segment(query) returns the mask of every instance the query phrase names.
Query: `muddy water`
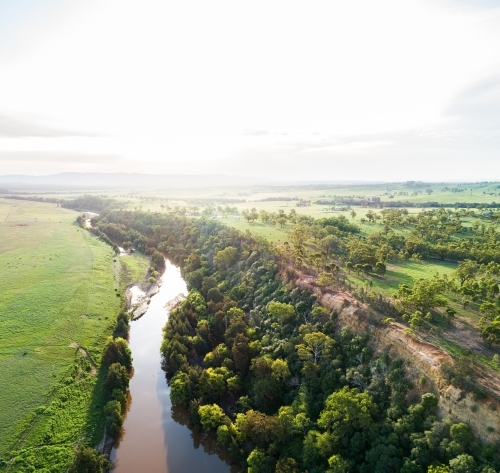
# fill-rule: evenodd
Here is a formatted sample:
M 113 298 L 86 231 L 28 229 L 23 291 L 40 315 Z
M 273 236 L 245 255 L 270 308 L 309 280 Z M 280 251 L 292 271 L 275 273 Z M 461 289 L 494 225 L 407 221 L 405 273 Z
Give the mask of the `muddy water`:
M 130 401 L 124 424 L 124 434 L 111 453 L 111 459 L 115 464 L 114 473 L 137 473 L 141 472 L 162 473 L 184 473 L 194 472 L 227 473 L 234 471 L 228 466 L 227 458 L 218 451 L 213 439 L 192 431 L 187 425 L 187 414 L 185 410 L 172 406 L 170 400 L 170 391 L 160 364 L 160 355 L 159 351 L 162 339 L 162 329 L 168 317 L 165 304 L 181 293 L 187 294 L 186 285 L 178 269 L 168 262 L 162 278 L 163 283 L 158 293 L 152 297 L 148 310 L 141 318 L 131 323 L 130 342 L 133 358 L 134 373 L 130 383 Z

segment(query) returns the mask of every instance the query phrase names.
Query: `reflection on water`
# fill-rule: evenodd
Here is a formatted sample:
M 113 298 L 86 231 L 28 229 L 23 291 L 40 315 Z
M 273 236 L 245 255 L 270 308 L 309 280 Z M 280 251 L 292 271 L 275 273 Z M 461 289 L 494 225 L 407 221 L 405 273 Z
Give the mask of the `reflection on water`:
M 228 457 L 218 450 L 213 438 L 191 430 L 188 426 L 188 413 L 183 409 L 176 406 L 172 407 L 170 400 L 170 389 L 160 365 L 160 347 L 162 339 L 162 329 L 167 319 L 167 312 L 164 307 L 166 303 L 181 293 L 186 294 L 187 290 L 178 268 L 167 262 L 166 271 L 162 277 L 163 283 L 158 293 L 151 298 L 151 302 L 147 311 L 142 318 L 131 323 L 130 342 L 133 357 L 134 373 L 130 383 L 130 402 L 124 425 L 124 432 L 111 454 L 111 460 L 116 464 L 115 473 L 125 473 L 151 472 L 158 473 L 179 473 L 201 471 L 213 473 L 233 473 L 239 470 L 228 465 Z

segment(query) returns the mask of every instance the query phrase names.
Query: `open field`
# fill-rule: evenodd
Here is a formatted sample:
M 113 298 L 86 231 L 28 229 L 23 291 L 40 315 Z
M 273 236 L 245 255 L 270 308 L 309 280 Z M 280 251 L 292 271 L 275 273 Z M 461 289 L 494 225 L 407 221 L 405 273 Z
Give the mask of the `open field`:
M 46 189 L 33 189 L 29 191 L 12 188 L 12 193 L 20 192 L 24 196 L 38 196 L 46 198 L 67 199 L 74 199 L 85 194 L 106 195 L 120 201 L 128 208 L 141 207 L 145 210 L 157 211 L 161 209 L 160 204 L 177 205 L 205 205 L 211 202 L 215 205 L 234 204 L 224 201 L 233 201 L 238 206 L 243 203 L 246 207 L 274 204 L 295 207 L 296 201 L 268 201 L 264 199 L 301 199 L 311 201 L 311 204 L 319 200 L 325 201 L 340 198 L 352 197 L 370 199 L 377 197 L 383 202 L 406 201 L 415 203 L 431 201 L 441 203 L 452 204 L 456 202 L 473 203 L 483 203 L 500 202 L 500 182 L 476 183 L 447 183 L 399 183 L 352 185 L 327 184 L 293 185 L 273 185 L 193 188 L 143 189 L 132 189 L 117 188 L 54 192 Z M 325 206 L 320 206 L 310 211 L 316 211 Z
M 419 262 L 405 261 L 387 265 L 387 271 L 384 276 L 371 275 L 369 280 L 367 277 L 360 277 L 352 272 L 346 280 L 350 282 L 359 285 L 366 285 L 371 281 L 373 290 L 387 297 L 392 297 L 398 289 L 399 285 L 404 284 L 412 286 L 415 279 L 422 278 L 429 278 L 438 273 L 442 275 L 445 274 L 449 276 L 457 267 L 456 263 L 436 261 L 423 261 Z
M 143 257 L 130 256 L 126 266 L 133 268 L 128 274 L 120 270 L 122 264 L 109 247 L 75 224 L 76 213 L 50 204 L 0 199 L 0 215 L 5 214 L 5 209 L 11 209 L 7 218 L 0 219 L 0 327 L 0 371 L 2 375 L 2 388 L 0 392 L 0 458 L 10 458 L 15 451 L 16 460 L 8 467 L 8 471 L 39 471 L 47 460 L 52 466 L 59 461 L 66 462 L 72 455 L 72 444 L 82 437 L 97 443 L 102 433 L 103 419 L 99 378 L 99 365 L 103 346 L 114 325 L 116 315 L 122 302 L 121 289 L 140 273 L 139 268 L 144 267 Z M 91 359 L 90 363 L 78 347 L 84 348 Z M 117 271 L 123 275 L 119 280 L 114 275 Z
M 144 279 L 150 265 L 150 261 L 148 257 L 136 252 L 132 254 L 128 254 L 119 258 L 120 263 L 119 272 L 121 290 L 131 283 L 135 283 L 144 281 Z

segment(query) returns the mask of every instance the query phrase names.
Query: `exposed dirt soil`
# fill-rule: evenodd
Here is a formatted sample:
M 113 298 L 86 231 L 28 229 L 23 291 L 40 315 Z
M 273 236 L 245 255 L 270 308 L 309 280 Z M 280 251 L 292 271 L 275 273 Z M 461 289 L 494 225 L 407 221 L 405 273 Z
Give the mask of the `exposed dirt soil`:
M 93 376 L 97 373 L 97 369 L 96 365 L 90 356 L 88 352 L 77 343 L 75 342 L 74 342 L 69 345 L 72 348 L 79 349 L 79 350 L 85 357 L 89 362 L 91 365 L 91 372 Z

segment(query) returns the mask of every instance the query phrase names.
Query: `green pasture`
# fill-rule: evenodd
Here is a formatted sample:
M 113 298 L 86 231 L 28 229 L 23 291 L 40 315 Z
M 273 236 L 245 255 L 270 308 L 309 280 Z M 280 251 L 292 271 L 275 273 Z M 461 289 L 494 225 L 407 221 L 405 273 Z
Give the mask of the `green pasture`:
M 236 219 L 233 217 L 229 217 L 218 220 L 225 225 L 232 227 L 243 232 L 249 231 L 254 236 L 264 238 L 273 243 L 282 243 L 288 239 L 288 233 L 291 227 L 289 225 L 285 225 L 281 229 L 279 225 L 264 224 L 259 221 L 253 223 L 249 223 L 242 218 Z
M 454 263 L 434 260 L 436 261 L 404 261 L 393 264 L 387 264 L 387 271 L 384 276 L 373 275 L 358 275 L 352 270 L 347 279 L 351 283 L 363 286 L 372 282 L 372 290 L 381 294 L 387 297 L 392 297 L 401 284 L 413 285 L 413 281 L 420 278 L 429 278 L 437 273 L 450 275 L 458 266 Z
M 146 274 L 150 265 L 150 261 L 148 257 L 136 252 L 136 253 L 126 255 L 119 257 L 120 264 L 120 273 L 121 289 L 124 290 L 126 286 L 132 283 L 137 283 L 144 282 Z
M 59 451 L 53 451 L 54 459 L 71 456 L 73 442 L 82 437 L 95 440 L 102 434 L 102 410 L 98 379 L 98 371 L 101 353 L 106 337 L 110 334 L 122 300 L 113 269 L 118 263 L 112 249 L 75 224 L 77 213 L 51 204 L 0 199 L 0 215 L 7 215 L 0 222 L 0 370 L 2 376 L 2 388 L 0 392 L 0 457 L 10 458 L 14 455 L 18 459 L 8 467 L 8 471 L 37 471 L 42 468 L 23 470 L 38 462 L 26 459 L 51 456 L 49 450 L 57 443 Z M 94 371 L 90 364 L 76 348 L 74 344 L 84 347 L 98 368 Z

